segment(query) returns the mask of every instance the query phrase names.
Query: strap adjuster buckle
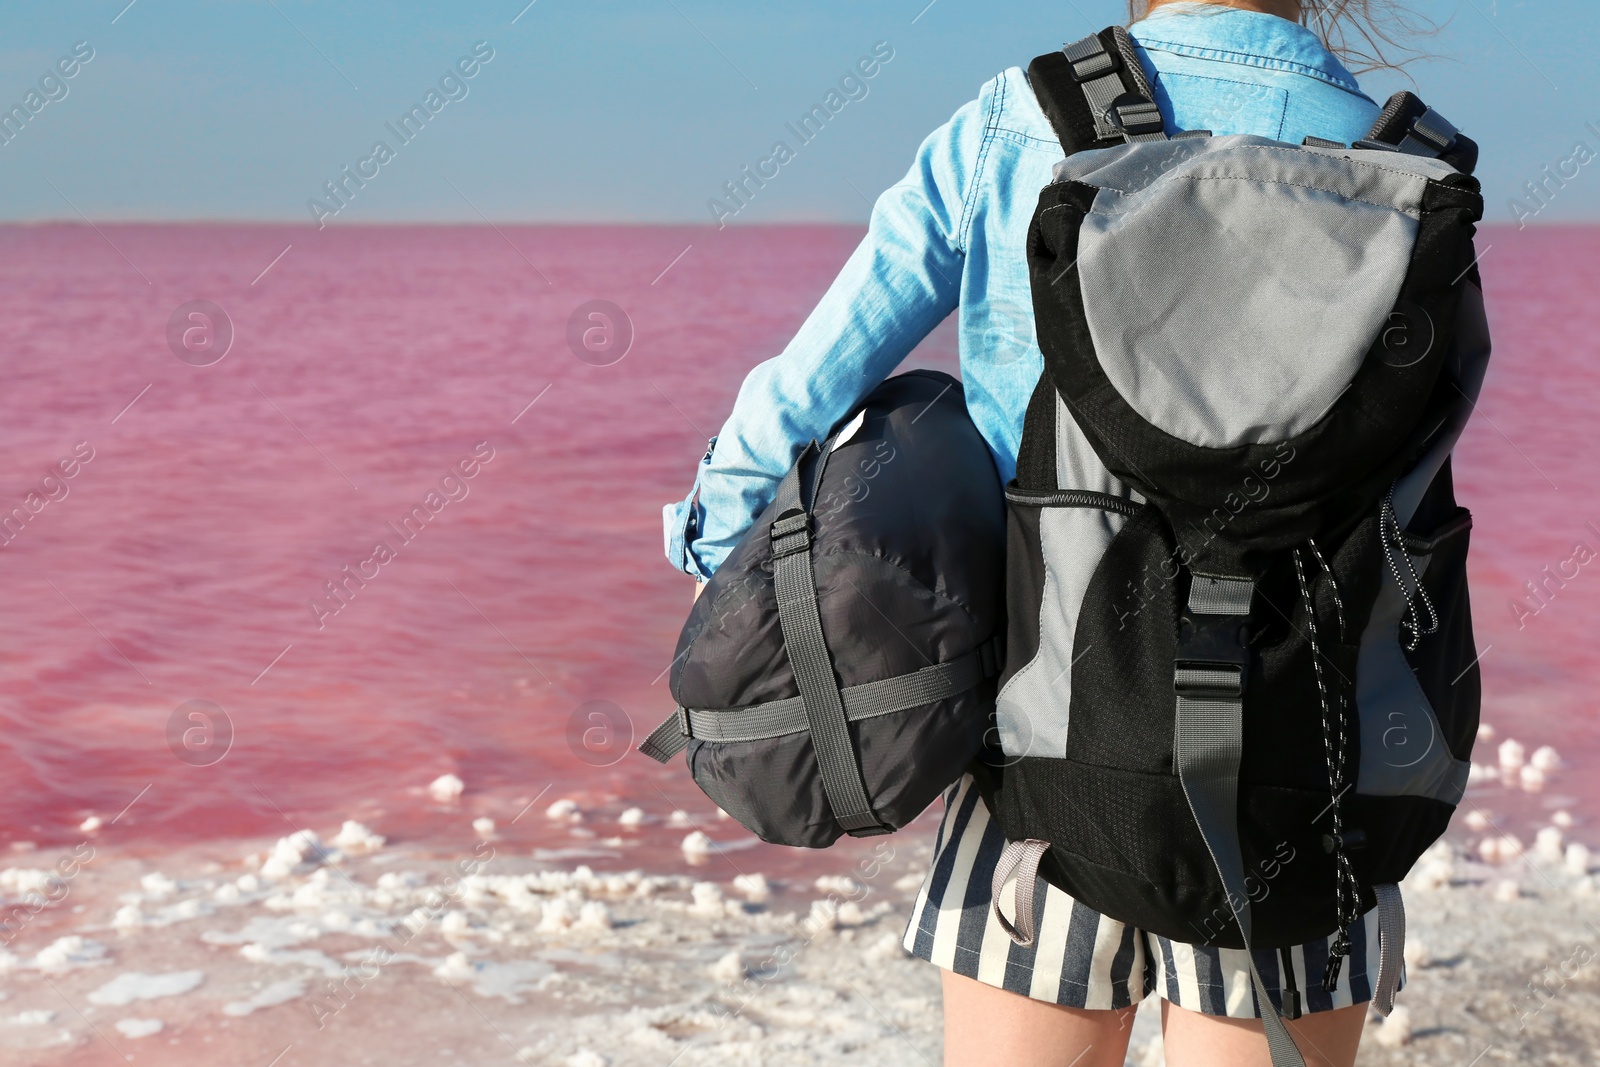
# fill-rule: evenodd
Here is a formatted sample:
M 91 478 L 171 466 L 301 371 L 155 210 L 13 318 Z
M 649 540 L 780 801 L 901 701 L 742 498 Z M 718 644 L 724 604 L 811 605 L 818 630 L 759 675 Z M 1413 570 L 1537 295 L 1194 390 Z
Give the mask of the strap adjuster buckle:
M 1436 111 L 1429 108 L 1411 124 L 1407 139 L 1414 139 L 1420 143 L 1419 148 L 1435 155 L 1442 155 L 1450 150 L 1456 142 L 1459 132 L 1456 127 Z M 1403 138 L 1400 150 L 1405 151 L 1407 147 Z
M 1180 621 L 1180 631 L 1174 666 L 1174 690 L 1179 696 L 1235 699 L 1241 697 L 1249 681 L 1248 615 L 1218 615 L 1186 611 Z
M 1159 107 L 1153 102 L 1145 98 L 1131 94 L 1126 94 L 1107 108 L 1106 117 L 1111 125 L 1129 135 L 1136 135 L 1162 132 L 1165 128 Z
M 682 734 L 686 738 L 693 738 L 688 708 L 680 705 L 675 708 L 674 714 Z
M 771 524 L 769 535 L 774 560 L 809 550 L 811 543 L 811 516 L 804 511 L 796 510 L 782 515 Z
M 1096 33 L 1063 47 L 1062 52 L 1068 60 L 1074 80 L 1080 84 L 1090 81 L 1118 70 L 1118 61 L 1104 46 Z

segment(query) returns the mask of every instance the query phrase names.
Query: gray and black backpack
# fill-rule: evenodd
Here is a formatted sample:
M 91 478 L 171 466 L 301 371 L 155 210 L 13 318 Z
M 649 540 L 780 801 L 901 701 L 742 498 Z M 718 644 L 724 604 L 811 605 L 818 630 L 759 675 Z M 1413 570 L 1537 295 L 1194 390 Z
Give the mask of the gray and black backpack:
M 1000 890 L 1014 872 L 1028 901 L 1037 874 L 1103 914 L 1184 943 L 1261 950 L 1335 938 L 1321 981 L 1333 989 L 1354 921 L 1379 906 L 1383 966 L 1375 1001 L 1387 1012 L 1398 976 L 1403 920 L 1396 884 L 1446 825 L 1466 785 L 1480 693 L 1464 571 L 1470 518 L 1453 497 L 1449 457 L 1482 384 L 1489 346 L 1472 238 L 1482 211 L 1473 143 L 1409 93 L 1391 98 L 1368 138 L 1349 145 L 1309 138 L 1303 145 L 1194 131 L 1168 136 L 1127 34 L 1112 28 L 1033 61 L 1028 76 L 1068 155 L 1041 194 L 1026 243 L 1043 372 L 1026 414 L 1015 482 L 1008 487 L 1008 654 L 996 705 L 1000 747 L 973 768 L 981 791 L 1009 841 L 995 876 L 995 908 L 1016 940 L 1029 941 L 1038 918 L 1033 909 L 1006 920 Z M 1300 1014 L 1292 968 L 1274 999 L 1253 975 L 1275 1065 L 1303 1063 L 1279 1015 Z

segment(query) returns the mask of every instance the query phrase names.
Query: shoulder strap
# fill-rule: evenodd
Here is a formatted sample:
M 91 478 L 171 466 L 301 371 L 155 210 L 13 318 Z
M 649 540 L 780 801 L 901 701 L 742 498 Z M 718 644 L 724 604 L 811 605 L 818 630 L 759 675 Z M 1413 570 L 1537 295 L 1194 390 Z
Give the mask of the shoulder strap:
M 1121 26 L 1114 26 L 1032 60 L 1027 74 L 1040 104 L 1068 155 L 1092 148 L 1110 147 L 1130 141 L 1166 140 L 1163 121 L 1151 87 L 1137 59 L 1131 38 Z
M 1440 159 L 1464 174 L 1472 174 L 1478 159 L 1479 148 L 1476 142 L 1462 134 L 1454 125 L 1412 93 L 1403 91 L 1393 95 L 1386 104 L 1364 141 L 1356 142 L 1355 147 L 1386 148 L 1409 154 L 1427 156 Z

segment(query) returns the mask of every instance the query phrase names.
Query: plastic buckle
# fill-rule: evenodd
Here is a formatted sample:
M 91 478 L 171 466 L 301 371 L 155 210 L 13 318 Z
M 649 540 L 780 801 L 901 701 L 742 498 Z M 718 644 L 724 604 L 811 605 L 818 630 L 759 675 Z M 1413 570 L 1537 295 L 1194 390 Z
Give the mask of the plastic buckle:
M 689 713 L 687 708 L 683 706 L 677 706 L 675 709 L 675 715 L 682 734 L 686 738 L 694 738 L 691 729 Z
M 895 832 L 895 828 L 880 821 L 875 814 L 870 812 L 863 816 L 859 816 L 853 820 L 840 820 L 840 824 L 849 836 L 859 838 L 888 835 Z
M 1097 35 L 1090 35 L 1061 49 L 1068 60 L 1074 80 L 1080 84 L 1116 71 L 1118 67 L 1116 58 L 1106 49 Z
M 811 516 L 803 511 L 790 511 L 781 516 L 772 523 L 769 532 L 773 558 L 777 559 L 807 551 L 811 545 Z
M 1164 131 L 1164 123 L 1158 106 L 1145 98 L 1130 94 L 1124 94 L 1107 109 L 1106 116 L 1111 125 L 1129 135 L 1137 135 Z
M 1398 146 L 1386 142 L 1367 139 L 1353 141 L 1349 148 L 1356 149 L 1391 152 L 1400 152 Z
M 1248 646 L 1248 616 L 1187 613 L 1182 616 L 1174 668 L 1174 691 L 1180 695 L 1195 697 L 1218 697 L 1236 699 L 1242 695 L 1248 682 L 1250 657 Z
M 1456 127 L 1436 111 L 1430 108 L 1413 121 L 1408 136 L 1422 142 L 1423 146 L 1437 155 L 1442 155 L 1450 150 L 1456 142 L 1459 132 Z

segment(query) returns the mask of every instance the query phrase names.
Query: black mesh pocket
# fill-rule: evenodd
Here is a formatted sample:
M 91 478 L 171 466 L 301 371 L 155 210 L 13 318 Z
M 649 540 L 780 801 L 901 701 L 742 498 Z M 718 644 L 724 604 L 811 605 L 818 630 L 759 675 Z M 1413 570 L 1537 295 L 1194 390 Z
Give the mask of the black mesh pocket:
M 1072 722 L 1065 755 L 1084 763 L 1148 773 L 1173 773 L 1172 744 L 1175 727 L 1173 668 L 1177 639 L 1180 597 L 1187 594 L 1188 575 L 1181 573 L 1175 543 L 1159 511 L 1146 506 L 1128 520 L 1106 549 L 1085 592 L 1077 623 L 1072 674 Z

